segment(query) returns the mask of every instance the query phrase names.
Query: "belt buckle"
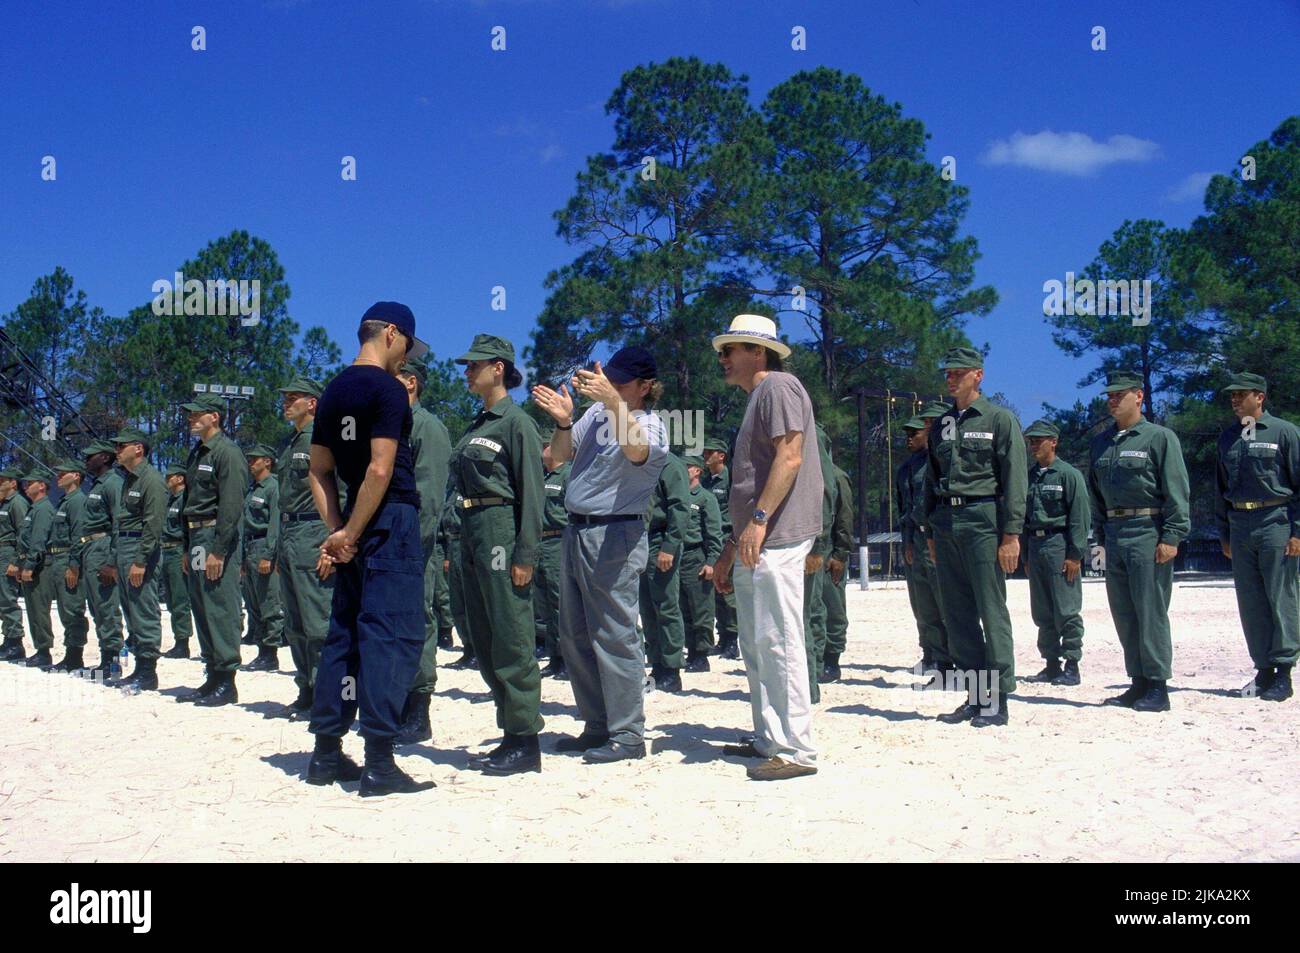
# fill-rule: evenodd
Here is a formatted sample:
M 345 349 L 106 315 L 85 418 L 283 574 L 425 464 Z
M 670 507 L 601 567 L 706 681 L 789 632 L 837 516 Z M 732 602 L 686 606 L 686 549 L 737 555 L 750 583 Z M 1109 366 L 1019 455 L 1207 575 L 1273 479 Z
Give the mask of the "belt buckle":
M 463 509 L 467 509 L 471 508 L 471 500 L 467 498 L 461 500 L 461 504 Z
M 949 496 L 948 498 L 950 506 L 958 506 L 962 505 L 963 497 L 957 496 Z

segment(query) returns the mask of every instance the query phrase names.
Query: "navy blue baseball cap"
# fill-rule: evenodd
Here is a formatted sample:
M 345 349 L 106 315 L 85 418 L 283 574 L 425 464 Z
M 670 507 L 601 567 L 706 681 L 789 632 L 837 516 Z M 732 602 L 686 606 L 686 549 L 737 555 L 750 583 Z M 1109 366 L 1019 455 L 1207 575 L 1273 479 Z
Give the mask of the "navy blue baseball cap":
M 413 313 L 409 307 L 402 303 L 390 301 L 379 301 L 372 305 L 364 314 L 361 321 L 379 321 L 396 326 L 408 339 L 410 343 L 406 356 L 407 360 L 416 360 L 426 355 L 430 347 L 415 336 L 416 323 Z
M 617 351 L 603 367 L 604 374 L 614 385 L 622 385 L 636 379 L 648 380 L 657 378 L 657 365 L 653 354 L 647 349 L 637 346 L 630 346 Z

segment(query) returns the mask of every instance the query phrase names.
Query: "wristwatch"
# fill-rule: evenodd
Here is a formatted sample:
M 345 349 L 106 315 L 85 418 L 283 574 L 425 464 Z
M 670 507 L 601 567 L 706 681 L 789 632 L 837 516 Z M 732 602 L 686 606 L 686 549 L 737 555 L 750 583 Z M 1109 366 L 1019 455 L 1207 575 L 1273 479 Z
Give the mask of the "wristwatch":
M 765 525 L 768 520 L 768 515 L 766 511 L 760 508 L 753 511 L 752 521 L 757 525 Z

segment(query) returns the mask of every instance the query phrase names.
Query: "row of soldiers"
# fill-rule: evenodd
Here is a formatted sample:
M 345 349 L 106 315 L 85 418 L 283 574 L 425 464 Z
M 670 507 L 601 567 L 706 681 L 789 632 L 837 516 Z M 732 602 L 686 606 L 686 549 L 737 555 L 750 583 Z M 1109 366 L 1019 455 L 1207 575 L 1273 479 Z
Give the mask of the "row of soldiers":
M 1012 627 L 1006 604 L 1005 578 L 1021 564 L 1020 539 L 1028 541 L 1024 558 L 1043 669 L 1031 679 L 1060 686 L 1079 685 L 1083 644 L 1082 577 L 1091 534 L 1100 542 L 1109 605 L 1132 685 L 1105 703 L 1146 712 L 1168 711 L 1173 648 L 1168 616 L 1175 556 L 1190 528 L 1189 479 L 1177 435 L 1142 416 L 1143 380 L 1128 370 L 1109 374 L 1105 391 L 1112 423 L 1090 443 L 1088 476 L 1057 456 L 1059 429 L 1049 421 L 1037 420 L 1022 433 L 1014 414 L 982 397 L 983 357 L 972 348 L 953 348 L 943 362 L 952 404 L 934 403 L 904 425 L 911 455 L 895 473 L 908 589 L 923 654 L 918 670 L 933 673 L 930 684 L 968 691 L 968 701 L 940 720 L 983 727 L 1008 723 L 1007 697 L 1015 690 Z M 1292 696 L 1291 672 L 1300 651 L 1300 607 L 1297 596 L 1300 561 L 1300 429 L 1264 410 L 1268 382 L 1259 374 L 1239 373 L 1226 386 L 1235 420 L 1219 437 L 1215 497 L 1216 521 L 1224 554 L 1231 559 L 1240 617 L 1256 676 L 1239 694 L 1279 702 Z M 1034 460 L 1026 460 L 1026 438 Z

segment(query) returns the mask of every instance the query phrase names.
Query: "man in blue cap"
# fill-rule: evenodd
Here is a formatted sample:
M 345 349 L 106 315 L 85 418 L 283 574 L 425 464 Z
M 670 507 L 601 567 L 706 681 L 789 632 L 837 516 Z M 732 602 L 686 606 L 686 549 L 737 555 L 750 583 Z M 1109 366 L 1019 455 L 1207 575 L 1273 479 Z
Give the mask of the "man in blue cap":
M 411 444 L 412 414 L 406 389 L 396 376 L 403 363 L 426 354 L 427 346 L 415 337 L 415 317 L 407 305 L 379 301 L 364 313 L 358 332 L 358 357 L 329 383 L 320 398 L 311 440 L 310 480 L 314 502 L 330 534 L 322 545 L 322 559 L 335 563 L 337 574 L 329 631 L 319 660 L 310 725 L 316 742 L 305 780 L 319 785 L 358 780 L 362 797 L 428 790 L 434 782 L 416 782 L 395 764 L 392 747 L 400 729 L 409 686 L 416 673 L 424 641 L 423 579 L 424 565 L 419 522 L 420 496 L 416 485 Z M 364 771 L 342 753 L 341 742 L 359 713 L 365 748 Z M 340 513 L 336 471 L 349 489 L 346 504 Z

